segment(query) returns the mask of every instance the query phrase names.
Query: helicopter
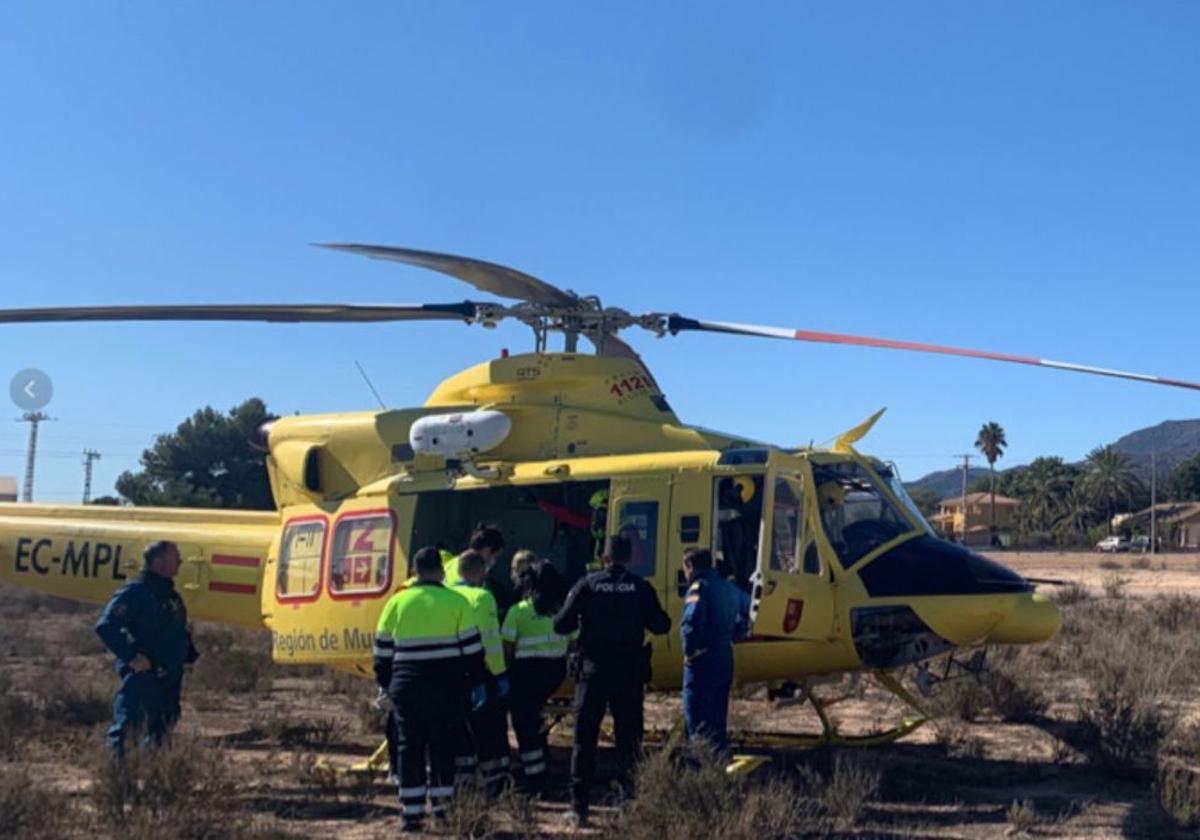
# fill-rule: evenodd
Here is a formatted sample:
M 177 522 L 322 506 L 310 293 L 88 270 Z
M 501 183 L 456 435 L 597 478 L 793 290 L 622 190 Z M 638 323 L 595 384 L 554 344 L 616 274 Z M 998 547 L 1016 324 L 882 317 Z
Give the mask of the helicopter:
M 735 646 L 735 679 L 738 685 L 763 684 L 812 704 L 822 732 L 780 734 L 783 743 L 881 744 L 906 735 L 928 719 L 920 702 L 898 678 L 911 665 L 921 688 L 938 679 L 928 665 L 939 656 L 964 673 L 979 673 L 987 645 L 1030 645 L 1051 638 L 1062 625 L 1059 609 L 1036 585 L 999 563 L 936 537 L 890 465 L 855 449 L 883 412 L 839 436 L 831 448 L 787 448 L 686 424 L 676 415 L 644 361 L 618 334 L 637 327 L 659 337 L 702 332 L 916 351 L 1022 364 L 1200 390 L 1200 384 L 1067 362 L 886 339 L 701 320 L 673 313 L 632 314 L 502 265 L 460 256 L 376 245 L 330 244 L 321 247 L 437 271 L 504 300 L 405 305 L 143 305 L 0 310 L 0 323 L 163 320 L 354 323 L 435 320 L 490 327 L 512 319 L 533 329 L 534 351 L 490 359 L 443 380 L 421 407 L 281 417 L 258 430 L 276 508 L 275 512 L 0 503 L 0 583 L 99 604 L 137 571 L 142 549 L 152 540 L 171 539 L 184 559 L 176 583 L 194 619 L 269 630 L 274 661 L 283 664 L 318 664 L 370 676 L 375 622 L 387 599 L 405 583 L 409 558 L 424 545 L 460 550 L 474 523 L 497 523 L 510 546 L 531 549 L 573 580 L 583 574 L 607 535 L 626 534 L 635 547 L 630 568 L 653 584 L 670 615 L 679 621 L 686 585 L 680 559 L 688 548 L 710 548 L 724 573 L 750 594 L 751 635 Z M 884 730 L 853 737 L 841 734 L 829 710 L 841 697 L 820 695 L 814 688 L 842 675 L 867 673 L 902 703 L 907 715 Z M 653 638 L 651 689 L 679 688 L 683 661 L 677 638 Z M 489 571 L 489 584 L 503 606 L 513 598 L 504 561 Z M 563 336 L 562 351 L 548 349 L 551 335 Z M 595 352 L 580 352 L 581 336 Z

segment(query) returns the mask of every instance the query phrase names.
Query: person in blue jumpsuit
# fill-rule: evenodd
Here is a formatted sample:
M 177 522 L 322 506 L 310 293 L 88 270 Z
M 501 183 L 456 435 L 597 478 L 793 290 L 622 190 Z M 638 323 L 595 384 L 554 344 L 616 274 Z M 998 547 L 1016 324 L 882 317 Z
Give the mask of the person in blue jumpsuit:
M 722 578 L 715 572 L 711 553 L 705 549 L 690 549 L 683 557 L 683 567 L 689 581 L 680 628 L 684 658 L 683 702 L 686 730 L 689 739 L 705 738 L 719 756 L 727 749 L 727 718 L 728 698 L 733 676 L 733 641 L 745 633 L 748 617 L 743 609 L 744 601 L 737 587 Z
M 143 553 L 144 569 L 137 577 L 119 589 L 108 603 L 95 629 L 102 642 L 116 656 L 116 669 L 121 681 L 114 703 L 113 723 L 107 733 L 108 746 L 118 756 L 123 756 L 126 736 L 141 735 L 143 745 L 161 745 L 179 718 L 183 668 L 199 658 L 189 631 L 186 608 L 173 583 L 182 563 L 177 545 L 168 541 L 156 541 L 147 546 Z

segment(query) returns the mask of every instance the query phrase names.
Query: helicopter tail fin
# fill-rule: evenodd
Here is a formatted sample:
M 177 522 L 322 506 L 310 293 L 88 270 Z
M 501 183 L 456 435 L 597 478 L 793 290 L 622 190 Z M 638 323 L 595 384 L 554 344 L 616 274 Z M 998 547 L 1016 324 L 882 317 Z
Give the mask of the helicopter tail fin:
M 833 447 L 835 452 L 848 453 L 853 451 L 853 444 L 865 437 L 886 411 L 886 406 L 873 414 L 861 423 L 838 436 Z

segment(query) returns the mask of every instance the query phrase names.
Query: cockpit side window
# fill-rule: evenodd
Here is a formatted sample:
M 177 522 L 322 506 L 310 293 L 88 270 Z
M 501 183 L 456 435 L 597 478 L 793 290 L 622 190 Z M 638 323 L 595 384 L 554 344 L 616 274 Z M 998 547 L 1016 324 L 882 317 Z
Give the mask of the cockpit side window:
M 774 484 L 774 492 L 771 549 L 769 559 L 769 565 L 772 570 L 792 574 L 798 573 L 800 565 L 799 551 L 802 525 L 804 521 L 803 512 L 803 486 L 795 479 L 776 477 Z
M 877 486 L 868 472 L 854 461 L 834 464 L 814 465 L 814 475 L 822 527 L 842 566 L 847 569 L 875 549 L 901 535 L 914 530 L 914 526 Z

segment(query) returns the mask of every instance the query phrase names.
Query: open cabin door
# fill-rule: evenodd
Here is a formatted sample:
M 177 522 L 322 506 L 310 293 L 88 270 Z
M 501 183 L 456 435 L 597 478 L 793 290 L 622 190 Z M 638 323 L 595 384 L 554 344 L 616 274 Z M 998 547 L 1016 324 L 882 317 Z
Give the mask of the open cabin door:
M 784 471 L 774 469 L 766 476 L 761 536 L 759 542 L 758 566 L 753 579 L 752 597 L 753 635 L 816 641 L 828 639 L 832 632 L 835 605 L 832 573 L 817 546 L 816 494 L 808 464 L 802 464 Z
M 652 584 L 664 606 L 668 603 L 668 566 L 668 531 L 671 482 L 665 475 L 640 475 L 612 478 L 610 485 L 610 505 L 608 519 L 608 535 L 621 535 L 629 537 L 633 546 L 632 558 L 628 568 Z M 653 637 L 654 671 L 660 674 L 672 645 L 672 633 Z

